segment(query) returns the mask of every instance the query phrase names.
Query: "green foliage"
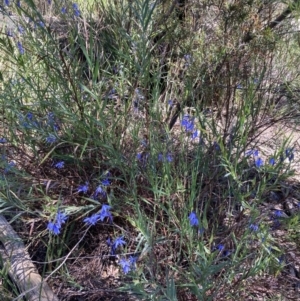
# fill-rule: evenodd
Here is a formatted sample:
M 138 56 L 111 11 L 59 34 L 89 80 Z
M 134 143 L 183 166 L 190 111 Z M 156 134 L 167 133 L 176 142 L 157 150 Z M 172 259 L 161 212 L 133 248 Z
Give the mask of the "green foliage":
M 52 1 L 51 5 L 25 0 L 21 7 L 10 5 L 13 17 L 5 16 L 12 21 L 11 34 L 0 35 L 1 67 L 1 108 L 3 117 L 0 128 L 2 139 L 0 168 L 2 172 L 0 203 L 2 213 L 18 212 L 17 219 L 25 223 L 27 217 L 34 218 L 39 225 L 35 230 L 34 244 L 43 250 L 38 262 L 47 262 L 39 268 L 45 274 L 66 275 L 68 285 L 81 290 L 84 286 L 71 272 L 71 268 L 65 256 L 80 259 L 81 254 L 90 253 L 98 232 L 111 237 L 123 237 L 125 243 L 114 248 L 112 243 L 108 243 L 109 251 L 104 256 L 117 258 L 122 279 L 121 291 L 131 292 L 143 300 L 189 300 L 215 300 L 219 298 L 236 298 L 256 276 L 280 274 L 279 258 L 285 251 L 276 239 L 274 227 L 285 223 L 270 211 L 264 211 L 263 206 L 292 174 L 291 163 L 295 160 L 293 146 L 284 140 L 270 155 L 256 150 L 260 148 L 258 137 L 264 129 L 284 120 L 291 120 L 299 114 L 298 86 L 295 64 L 299 57 L 296 38 L 292 35 L 283 37 L 281 27 L 267 26 L 283 8 L 277 3 L 263 3 L 259 1 L 185 1 L 185 6 L 176 6 L 177 1 L 93 1 L 73 3 Z M 98 223 L 84 220 L 100 212 L 106 203 L 112 208 Z M 296 228 L 299 219 L 294 216 L 286 222 L 292 239 L 299 237 Z M 286 50 L 286 39 L 292 44 L 286 65 L 279 62 Z M 59 228 L 55 236 L 45 229 L 46 220 Z M 56 215 L 59 209 L 69 216 L 66 222 L 58 222 Z M 129 255 L 139 256 L 138 261 L 125 269 Z M 106 245 L 103 235 L 100 244 Z M 90 228 L 82 230 L 88 224 Z

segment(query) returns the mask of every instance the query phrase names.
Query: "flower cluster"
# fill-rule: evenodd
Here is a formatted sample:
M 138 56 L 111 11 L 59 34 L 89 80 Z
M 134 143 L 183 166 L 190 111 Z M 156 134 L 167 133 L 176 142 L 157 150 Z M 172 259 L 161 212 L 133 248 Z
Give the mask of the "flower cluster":
M 246 156 L 250 156 L 253 155 L 254 157 L 254 162 L 256 167 L 259 168 L 263 166 L 264 164 L 264 163 L 261 157 L 259 157 L 259 151 L 257 150 L 250 150 L 245 153 Z M 280 157 L 280 161 L 282 162 L 286 159 L 287 159 L 291 162 L 294 158 L 294 153 L 293 148 L 289 148 L 284 151 L 284 155 L 281 155 Z M 276 161 L 274 157 L 270 157 L 268 163 L 273 166 L 276 164 Z
M 186 132 L 191 134 L 191 138 L 194 139 L 198 137 L 199 136 L 199 132 L 196 128 L 195 123 L 195 118 L 189 115 L 184 115 L 184 116 L 181 122 L 181 126 L 183 127 Z
M 135 269 L 136 263 L 138 258 L 133 256 L 130 256 L 129 259 L 125 259 L 125 258 L 120 259 L 119 264 L 122 268 L 125 275 L 126 274 L 130 272 L 130 271 Z
M 106 191 L 107 187 L 111 184 L 110 180 L 108 178 L 104 178 L 96 188 L 95 192 L 93 193 L 93 197 L 94 199 L 98 197 L 99 195 L 103 197 L 105 197 L 107 193 Z M 85 194 L 88 192 L 89 188 L 89 184 L 87 181 L 85 184 L 81 185 L 77 188 L 77 193 L 81 193 Z M 54 166 L 58 168 L 59 168 L 58 164 L 62 164 L 64 162 L 59 162 Z
M 193 227 L 196 226 L 196 227 L 199 226 L 199 221 L 197 216 L 195 212 L 191 212 L 189 216 L 190 225 Z
M 84 219 L 84 221 L 87 225 L 91 226 L 96 224 L 99 221 L 103 221 L 107 216 L 109 219 L 111 223 L 112 221 L 112 215 L 110 211 L 109 211 L 111 208 L 111 206 L 107 205 L 104 204 L 99 212 L 94 214 L 91 216 Z
M 77 3 L 73 3 L 72 5 L 73 9 L 73 12 L 75 17 L 79 17 L 81 14 L 81 12 L 80 11 Z
M 47 229 L 55 235 L 61 234 L 60 233 L 61 227 L 66 221 L 68 217 L 67 216 L 65 213 L 58 211 L 55 218 L 53 222 L 48 222 Z
M 163 162 L 167 161 L 168 162 L 172 162 L 173 160 L 172 154 L 171 153 L 167 153 L 165 156 L 161 153 L 159 154 L 158 155 L 158 160 L 159 162 Z

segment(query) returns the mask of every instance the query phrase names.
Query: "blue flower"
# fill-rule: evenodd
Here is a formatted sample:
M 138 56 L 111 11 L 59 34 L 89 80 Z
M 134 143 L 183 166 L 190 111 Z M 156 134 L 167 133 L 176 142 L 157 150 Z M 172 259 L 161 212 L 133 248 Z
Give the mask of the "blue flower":
M 214 140 L 213 146 L 216 151 L 220 151 L 221 149 L 219 144 L 215 141 Z
M 257 224 L 250 224 L 249 227 L 250 230 L 256 232 L 258 231 L 259 227 Z
M 195 124 L 194 126 L 194 118 L 193 118 L 189 115 L 185 115 L 182 120 L 181 122 L 181 126 L 185 129 L 186 132 L 193 132 Z
M 52 143 L 56 142 L 57 138 L 52 134 L 49 134 L 48 138 L 47 136 L 46 138 L 46 142 L 49 144 L 54 144 Z
M 25 51 L 25 49 L 23 47 L 21 42 L 19 41 L 18 40 L 17 45 L 18 49 L 20 54 L 23 55 L 24 55 Z
M 4 0 L 5 5 L 8 6 L 10 5 L 10 1 L 8 0 Z
M 256 167 L 258 168 L 262 167 L 264 163 L 262 159 L 260 157 L 256 159 L 255 162 Z
M 100 219 L 100 218 L 99 214 L 94 214 L 90 217 L 88 217 L 83 220 L 86 224 L 92 226 L 90 225 L 95 225 Z
M 158 156 L 158 162 L 163 162 L 164 158 L 162 153 L 159 153 Z
M 283 212 L 280 210 L 275 210 L 274 212 L 274 216 L 278 218 L 279 216 L 279 218 L 284 216 Z
M 37 25 L 43 28 L 45 27 L 45 23 L 43 21 L 39 21 L 38 20 Z
M 258 150 L 250 150 L 246 152 L 245 155 L 248 156 L 252 155 L 256 157 L 258 156 L 259 152 Z
M 21 25 L 18 25 L 17 29 L 18 27 L 18 31 L 21 35 L 24 34 L 25 30 Z
M 120 259 L 119 263 L 122 268 L 124 273 L 126 274 L 131 270 L 131 266 L 129 261 L 124 258 Z
M 77 3 L 73 3 L 72 5 L 74 13 L 75 18 L 76 17 L 79 17 L 80 15 L 80 11 Z
M 68 217 L 67 215 L 59 210 L 58 211 L 56 215 L 56 219 L 55 219 L 57 224 L 60 226 L 65 223 Z
M 7 29 L 6 34 L 8 37 L 13 37 L 14 36 L 12 30 L 11 29 Z
M 60 228 L 58 224 L 51 222 L 49 222 L 47 226 L 47 229 L 55 235 L 61 234 L 60 233 Z
M 269 164 L 273 166 L 274 166 L 276 162 L 274 158 L 270 158 L 269 160 Z
M 110 247 L 112 244 L 111 239 L 109 236 L 106 240 L 107 245 Z
M 114 249 L 116 249 L 120 246 L 126 245 L 126 243 L 123 238 L 123 236 L 116 238 L 113 243 L 113 244 Z
M 56 215 L 55 220 L 54 222 L 49 222 L 47 226 L 47 229 L 55 235 L 58 235 L 60 232 L 61 227 L 66 221 L 68 217 L 67 216 L 67 215 L 59 210 L 58 211 Z
M 104 186 L 109 186 L 111 184 L 109 180 L 110 179 L 105 178 L 107 179 L 102 180 L 101 184 Z
M 294 155 L 293 150 L 292 148 L 289 148 L 285 150 L 286 157 L 288 158 L 290 162 L 294 159 Z
M 171 153 L 167 153 L 166 158 L 167 162 L 172 162 L 173 161 L 173 157 Z
M 61 13 L 64 14 L 68 13 L 67 12 L 67 8 L 66 7 L 62 7 L 61 9 Z
M 61 161 L 57 163 L 53 166 L 59 169 L 65 168 L 64 167 L 65 162 L 63 161 Z
M 102 205 L 102 207 L 99 213 L 99 218 L 102 222 L 107 216 L 109 219 L 111 223 L 112 221 L 112 215 L 110 211 L 109 211 L 111 207 L 112 206 L 106 205 Z
M 103 204 L 101 210 L 101 212 L 110 212 L 108 211 L 112 208 L 111 207 L 110 205 Z
M 4 144 L 8 142 L 7 141 L 6 138 L 2 137 L 1 139 L 0 137 L 0 143 Z
M 192 226 L 197 226 L 199 225 L 199 221 L 195 212 L 191 212 L 189 216 L 190 224 Z
M 94 197 L 97 197 L 100 193 L 100 195 L 105 196 L 106 195 L 106 191 L 103 189 L 101 185 L 97 186 L 97 187 L 94 193 Z
M 131 256 L 129 257 L 129 261 L 132 267 L 133 266 L 136 264 L 136 263 L 138 259 L 138 257 L 136 256 Z
M 19 7 L 20 9 L 21 5 L 21 1 L 19 0 L 17 2 L 17 7 Z
M 222 244 L 218 244 L 216 247 L 216 249 L 220 252 L 224 250 L 225 248 L 226 247 Z
M 77 190 L 78 193 L 83 192 L 85 195 L 87 193 L 89 188 L 88 183 L 87 183 L 83 185 L 80 185 Z
M 199 136 L 199 132 L 200 131 L 196 130 L 192 133 L 191 139 L 193 140 Z
M 168 105 L 172 107 L 174 104 L 173 100 L 169 99 L 171 100 L 168 100 Z

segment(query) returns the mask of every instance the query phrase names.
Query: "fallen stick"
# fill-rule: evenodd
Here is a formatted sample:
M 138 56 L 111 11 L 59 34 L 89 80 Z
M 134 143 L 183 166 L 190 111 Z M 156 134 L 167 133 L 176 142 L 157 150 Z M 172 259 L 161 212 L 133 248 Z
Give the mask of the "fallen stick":
M 4 217 L 0 213 L 0 240 L 5 249 L 0 249 L 0 256 L 2 257 L 3 265 L 8 269 L 8 274 L 18 287 L 22 295 L 29 301 L 59 301 L 58 297 L 53 292 L 47 283 L 42 279 L 30 258 L 29 254 L 26 250 L 23 242 Z

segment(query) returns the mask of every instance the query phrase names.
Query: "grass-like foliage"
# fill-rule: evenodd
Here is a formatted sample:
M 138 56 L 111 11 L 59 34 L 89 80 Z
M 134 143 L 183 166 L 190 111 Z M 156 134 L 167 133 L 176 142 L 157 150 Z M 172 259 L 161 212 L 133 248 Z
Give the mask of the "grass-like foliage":
M 295 20 L 299 10 L 294 0 L 288 5 L 275 1 L 192 1 L 125 0 L 119 1 L 44 1 L 4 1 L 2 28 L 0 39 L 1 108 L 0 145 L 1 155 L 0 208 L 24 240 L 40 272 L 50 283 L 63 300 L 72 300 L 67 292 L 82 292 L 82 300 L 100 300 L 100 296 L 108 295 L 128 293 L 140 300 L 228 300 L 253 298 L 251 285 L 267 277 L 278 277 L 288 264 L 281 259 L 286 251 L 274 233 L 277 229 L 287 229 L 292 242 L 299 237 L 297 208 L 287 217 L 282 207 L 273 209 L 270 198 L 278 195 L 292 173 L 291 165 L 295 159 L 295 148 L 285 140 L 266 155 L 259 147 L 259 137 L 265 129 L 287 121 L 293 122 L 299 111 L 297 68 L 299 61 L 298 36 L 289 25 L 290 20 Z M 18 293 L 3 268 L 1 275 L 4 279 L 3 296 L 12 287 L 15 298 Z M 104 264 L 114 268 L 113 276 L 103 272 Z M 83 263 L 93 262 L 94 271 L 87 271 Z M 108 282 L 112 277 L 119 282 Z

